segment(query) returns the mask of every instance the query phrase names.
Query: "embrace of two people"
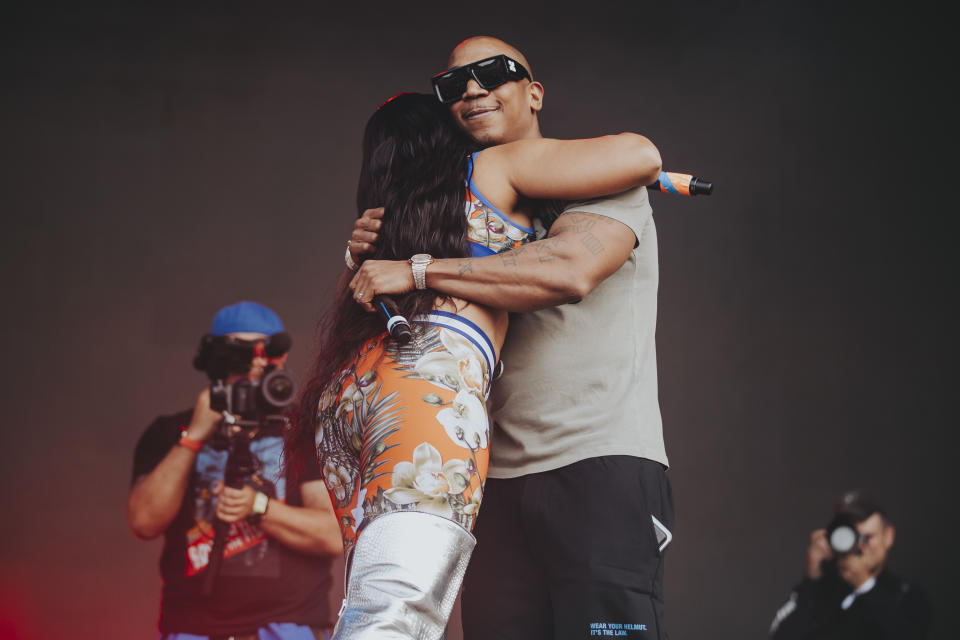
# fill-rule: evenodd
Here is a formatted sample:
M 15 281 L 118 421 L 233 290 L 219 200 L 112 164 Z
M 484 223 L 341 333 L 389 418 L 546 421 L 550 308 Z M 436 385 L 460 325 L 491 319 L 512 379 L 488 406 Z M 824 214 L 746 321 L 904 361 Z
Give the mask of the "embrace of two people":
M 545 93 L 523 53 L 499 39 L 482 36 L 466 39 L 451 52 L 446 71 L 433 77 L 434 95 L 402 94 L 381 105 L 366 125 L 357 200 L 359 214 L 346 252 L 347 267 L 336 299 L 323 320 L 321 346 L 299 408 L 294 446 L 315 447 L 348 554 L 346 596 L 334 638 L 441 638 L 462 581 L 465 638 L 586 638 L 610 630 L 631 638 L 663 638 L 663 554 L 672 537 L 673 513 L 658 402 L 654 339 L 658 277 L 656 233 L 645 187 L 657 180 L 661 166 L 659 151 L 645 136 L 629 133 L 579 140 L 543 139 L 537 122 Z M 390 338 L 374 308 L 378 295 L 391 295 L 413 326 L 413 340 L 403 346 Z

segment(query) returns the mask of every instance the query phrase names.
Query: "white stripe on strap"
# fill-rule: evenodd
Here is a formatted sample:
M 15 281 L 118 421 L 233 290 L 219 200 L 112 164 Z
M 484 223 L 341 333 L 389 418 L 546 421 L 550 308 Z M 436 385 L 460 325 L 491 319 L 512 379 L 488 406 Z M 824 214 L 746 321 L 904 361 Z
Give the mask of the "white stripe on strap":
M 465 318 L 448 312 L 438 311 L 433 311 L 425 316 L 419 316 L 413 321 L 422 324 L 432 324 L 452 330 L 466 337 L 483 354 L 486 361 L 488 375 L 492 375 L 495 358 L 493 347 L 491 342 L 487 336 L 476 324 Z

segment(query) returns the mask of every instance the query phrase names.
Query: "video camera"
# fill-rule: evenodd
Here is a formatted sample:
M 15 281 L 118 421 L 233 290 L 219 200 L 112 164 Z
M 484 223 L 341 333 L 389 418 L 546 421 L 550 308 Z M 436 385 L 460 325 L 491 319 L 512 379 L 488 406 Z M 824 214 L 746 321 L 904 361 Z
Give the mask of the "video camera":
M 254 357 L 262 355 L 268 358 L 279 357 L 288 351 L 293 343 L 288 333 L 282 332 L 269 337 L 264 341 L 248 341 L 228 335 L 221 336 L 209 334 L 203 336 L 193 363 L 195 368 L 206 373 L 210 380 L 210 406 L 214 411 L 232 414 L 239 417 L 238 424 L 245 426 L 263 426 L 270 422 L 285 421 L 284 410 L 292 404 L 296 395 L 295 379 L 287 372 L 272 365 L 268 365 L 259 381 L 243 378 L 227 384 L 228 377 L 249 374 Z
M 259 380 L 253 380 L 248 377 L 255 357 L 277 358 L 288 352 L 293 342 L 287 333 L 279 332 L 263 340 L 246 340 L 230 335 L 218 335 L 208 334 L 203 336 L 193 363 L 195 368 L 206 373 L 210 380 L 210 407 L 215 411 L 225 413 L 221 428 L 209 442 L 214 449 L 229 450 L 224 472 L 224 482 L 226 486 L 239 489 L 256 470 L 257 464 L 250 448 L 252 439 L 269 435 L 281 435 L 288 422 L 284 410 L 293 403 L 296 393 L 295 381 L 290 374 L 274 365 L 267 366 Z M 210 561 L 202 592 L 208 596 L 212 593 L 219 574 L 230 525 L 217 518 L 214 523 L 214 539 L 211 549 Z M 230 383 L 226 380 L 237 376 L 244 376 Z

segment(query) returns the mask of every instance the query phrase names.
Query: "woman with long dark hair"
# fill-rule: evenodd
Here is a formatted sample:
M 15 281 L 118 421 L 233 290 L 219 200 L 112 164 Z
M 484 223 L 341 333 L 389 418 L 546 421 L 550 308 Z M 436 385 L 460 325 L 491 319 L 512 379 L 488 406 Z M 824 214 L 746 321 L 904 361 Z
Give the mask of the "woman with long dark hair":
M 321 325 L 321 343 L 313 374 L 300 402 L 292 443 L 301 448 L 311 445 L 302 432 L 311 432 L 348 551 L 347 598 L 335 638 L 441 637 L 474 543 L 470 532 L 480 507 L 488 460 L 488 418 L 485 404 L 507 326 L 506 313 L 463 300 L 441 297 L 428 289 L 417 290 L 397 299 L 400 313 L 412 321 L 414 339 L 402 347 L 385 332 L 383 319 L 358 305 L 345 285 Z M 530 218 L 524 213 L 523 197 L 575 199 L 611 194 L 654 180 L 659 170 L 659 156 L 647 139 L 631 134 L 577 141 L 523 140 L 472 153 L 471 142 L 450 122 L 445 108 L 432 95 L 402 94 L 383 104 L 367 123 L 357 197 L 358 211 L 382 205 L 385 211 L 374 259 L 407 259 L 418 254 L 449 258 L 500 253 L 533 240 Z

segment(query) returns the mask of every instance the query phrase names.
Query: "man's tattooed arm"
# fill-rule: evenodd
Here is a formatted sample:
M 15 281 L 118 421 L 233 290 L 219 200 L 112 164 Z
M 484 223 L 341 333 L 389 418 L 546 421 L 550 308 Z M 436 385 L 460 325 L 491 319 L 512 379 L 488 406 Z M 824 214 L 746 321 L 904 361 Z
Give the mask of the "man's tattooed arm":
M 512 311 L 527 311 L 580 300 L 627 260 L 636 240 L 633 231 L 624 224 L 603 215 L 569 211 L 560 216 L 552 226 L 548 237 L 496 255 L 476 258 L 437 260 L 427 268 L 427 284 L 439 292 L 496 308 Z
M 562 215 L 555 224 L 551 232 L 551 238 L 555 233 L 567 235 L 579 242 L 591 255 L 595 256 L 605 251 L 604 243 L 601 238 L 593 232 L 598 225 L 608 225 L 617 224 L 614 220 L 606 216 L 582 212 L 571 212 Z

